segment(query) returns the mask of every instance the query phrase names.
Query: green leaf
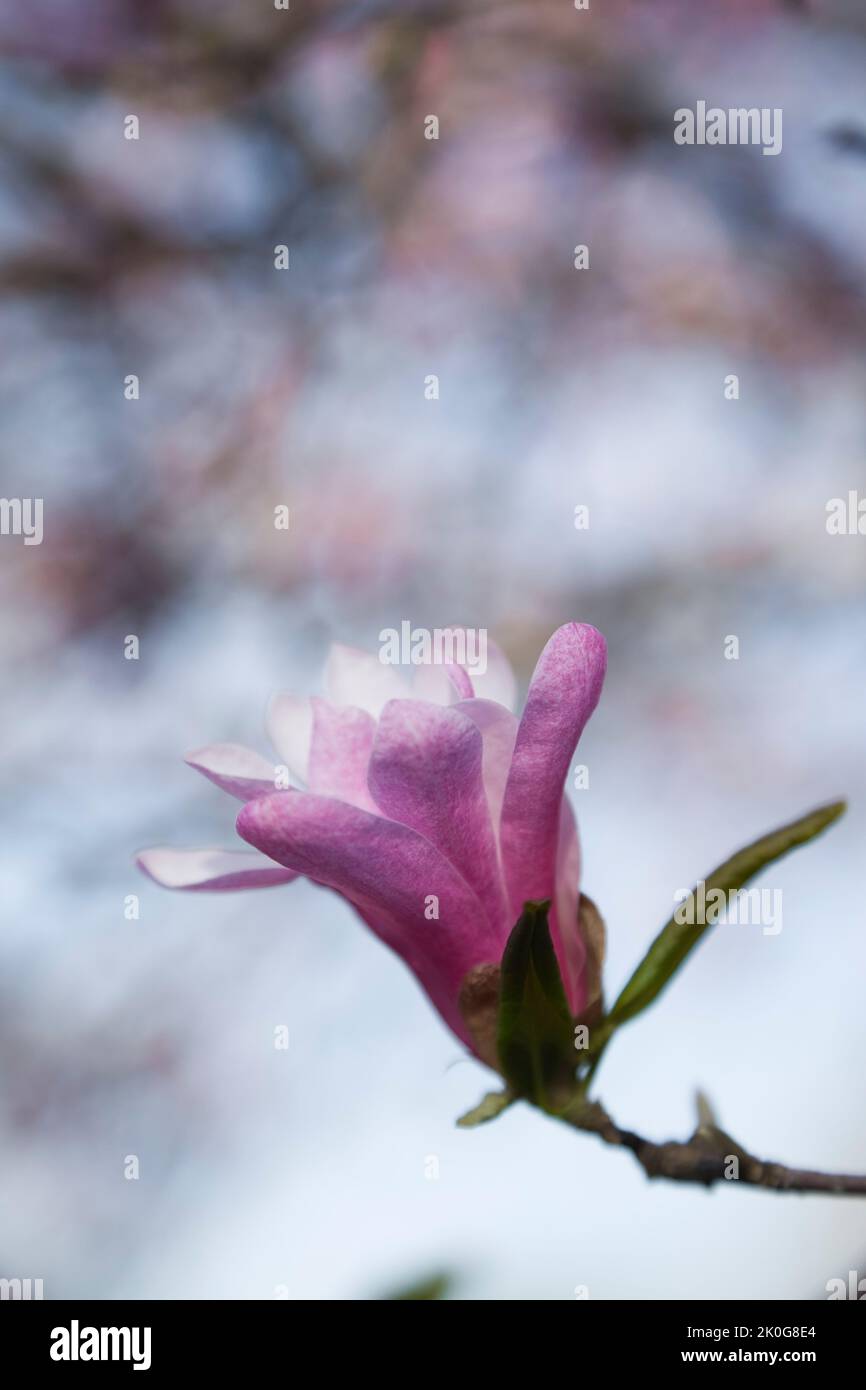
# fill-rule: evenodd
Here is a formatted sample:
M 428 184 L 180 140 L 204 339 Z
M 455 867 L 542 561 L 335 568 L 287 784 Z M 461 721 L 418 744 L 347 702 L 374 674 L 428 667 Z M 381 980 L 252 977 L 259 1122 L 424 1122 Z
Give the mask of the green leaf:
M 573 1026 L 547 922 L 549 902 L 527 902 L 510 936 L 501 962 L 501 990 L 497 1037 L 499 1058 L 503 1076 L 512 1091 L 546 1110 L 557 1111 L 573 1091 L 576 1061 L 573 1043 Z
M 490 1092 L 472 1109 L 460 1117 L 457 1121 L 458 1128 L 472 1128 L 496 1118 L 500 1114 L 514 1102 L 515 1097 L 509 1090 L 498 1092 Z
M 453 1285 L 452 1275 L 443 1272 L 433 1274 L 410 1286 L 391 1293 L 385 1296 L 388 1301 L 421 1301 L 442 1300 L 446 1298 Z
M 694 915 L 695 924 L 681 923 L 672 917 L 658 935 L 617 999 L 602 1027 L 604 1041 L 619 1026 L 633 1018 L 650 1005 L 719 916 L 719 909 L 708 908 L 703 914 L 705 921 L 700 921 L 699 901 L 694 890 L 691 896 L 678 906 L 677 913 L 684 917 Z M 840 817 L 846 809 L 845 801 L 839 801 L 815 810 L 803 817 L 761 838 L 740 851 L 713 871 L 705 881 L 707 898 L 712 890 L 720 890 L 726 894 L 740 889 L 767 866 L 795 848 L 810 841 Z M 690 915 L 688 904 L 694 904 Z

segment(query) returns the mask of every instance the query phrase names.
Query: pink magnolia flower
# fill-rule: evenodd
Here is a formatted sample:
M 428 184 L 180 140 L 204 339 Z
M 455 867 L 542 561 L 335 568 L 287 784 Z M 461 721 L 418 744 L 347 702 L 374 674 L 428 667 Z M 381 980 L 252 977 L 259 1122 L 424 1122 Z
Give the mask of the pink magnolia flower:
M 341 646 L 332 648 L 326 670 L 327 699 L 277 695 L 268 709 L 268 733 L 290 773 L 307 789 L 275 790 L 275 766 L 263 757 L 237 745 L 217 744 L 189 756 L 188 763 L 245 804 L 237 819 L 237 832 L 253 848 L 237 851 L 153 849 L 140 853 L 138 863 L 152 879 L 170 888 L 228 890 L 286 884 L 301 874 L 345 897 L 366 924 L 408 964 L 447 1024 L 474 1052 L 476 1048 L 458 1005 L 462 983 L 477 966 L 498 962 L 525 901 L 551 898 L 551 933 L 571 1009 L 576 1015 L 587 1004 L 587 947 L 578 924 L 580 853 L 574 813 L 562 789 L 576 745 L 601 693 L 607 646 L 596 628 L 572 622 L 555 632 L 539 657 L 520 720 L 511 711 L 516 683 L 504 654 L 489 643 L 487 671 L 473 678 L 460 666 L 419 668 L 411 688 L 400 670 L 369 654 Z

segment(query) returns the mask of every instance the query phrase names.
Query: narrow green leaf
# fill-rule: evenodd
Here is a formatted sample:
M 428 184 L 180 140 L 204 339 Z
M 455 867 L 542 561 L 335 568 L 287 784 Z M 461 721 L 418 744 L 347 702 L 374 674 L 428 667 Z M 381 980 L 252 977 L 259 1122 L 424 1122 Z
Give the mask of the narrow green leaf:
M 616 1001 L 602 1028 L 607 1037 L 617 1027 L 631 1019 L 648 1007 L 720 915 L 719 908 L 709 907 L 701 914 L 697 890 L 676 909 L 681 918 L 694 917 L 694 925 L 671 918 L 653 942 Z M 803 817 L 761 838 L 740 851 L 713 871 L 705 881 L 707 898 L 714 889 L 726 894 L 740 889 L 764 868 L 795 848 L 810 841 L 840 817 L 846 808 L 844 800 L 817 809 Z
M 458 1128 L 472 1128 L 487 1122 L 495 1118 L 511 1105 L 516 1098 L 509 1090 L 499 1092 L 491 1092 L 485 1095 L 475 1107 L 460 1117 L 457 1121 Z
M 572 1091 L 575 1067 L 573 1026 L 547 922 L 548 902 L 528 902 L 511 934 L 501 962 L 501 990 L 497 1039 L 502 1074 L 513 1092 L 548 1110 L 555 1110 Z

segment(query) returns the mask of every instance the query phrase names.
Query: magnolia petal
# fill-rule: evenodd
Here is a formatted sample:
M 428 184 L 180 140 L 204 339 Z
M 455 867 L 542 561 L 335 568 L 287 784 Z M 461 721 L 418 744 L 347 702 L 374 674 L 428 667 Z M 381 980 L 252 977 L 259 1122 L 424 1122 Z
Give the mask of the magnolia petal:
M 558 959 L 568 1001 L 574 1016 L 583 1010 L 586 1003 L 584 973 L 587 951 L 579 926 L 578 916 L 581 855 L 575 815 L 571 804 L 567 797 L 563 796 L 561 802 L 557 852 L 554 909 L 550 920 L 551 936 Z
M 316 696 L 312 699 L 313 714 L 313 734 L 310 754 L 308 784 L 311 792 L 336 797 L 353 805 L 375 812 L 376 808 L 367 787 L 367 772 L 376 726 L 371 715 L 359 708 L 332 705 Z
M 330 798 L 300 792 L 294 795 L 257 798 L 245 805 L 236 824 L 241 837 L 283 865 L 337 891 L 355 906 L 366 922 L 411 967 L 450 1028 L 472 1047 L 458 1004 L 461 981 L 472 967 L 494 956 L 499 944 L 488 926 L 478 898 L 465 881 L 429 841 L 408 827 Z M 428 919 L 426 913 L 435 898 L 436 916 Z
M 137 864 L 153 881 L 167 888 L 192 891 L 211 890 L 232 890 L 273 886 L 293 881 L 298 875 L 254 850 L 184 849 L 157 847 L 141 851 L 136 857 Z
M 509 710 L 490 700 L 476 698 L 458 703 L 454 708 L 472 720 L 479 729 L 483 741 L 482 772 L 494 833 L 498 839 L 502 806 L 518 728 L 518 718 Z
M 511 663 L 499 645 L 488 638 L 486 654 L 486 669 L 483 673 L 471 666 L 469 670 L 476 697 L 497 703 L 512 711 L 515 707 L 517 696 L 517 681 Z
M 459 699 L 472 699 L 475 693 L 472 681 L 466 669 L 453 663 L 448 663 L 444 668 L 448 679 L 452 685 Z
M 460 649 L 459 635 L 468 631 L 464 628 L 453 627 L 445 631 L 451 634 L 450 659 L 442 663 L 417 667 L 413 675 L 412 692 L 413 697 L 444 705 L 452 704 L 456 701 L 475 697 L 492 701 L 513 710 L 516 701 L 517 683 L 510 662 L 496 643 L 488 639 L 482 651 L 479 638 L 473 634 L 465 638 L 465 645 Z M 468 659 L 458 664 L 454 658 L 462 654 Z M 470 657 L 474 658 L 474 664 L 469 661 Z
M 563 787 L 579 737 L 598 700 L 606 667 L 606 644 L 600 633 L 589 625 L 572 623 L 558 629 L 547 643 L 536 665 L 518 731 L 502 809 L 501 846 L 511 908 L 515 921 L 526 901 L 550 899 L 554 894 Z
M 441 664 L 422 665 L 414 668 L 411 687 L 411 698 L 442 706 L 452 705 L 458 701 L 473 698 L 475 694 L 471 678 L 465 668 L 452 662 L 446 662 Z
M 334 704 L 356 706 L 377 717 L 389 699 L 405 697 L 409 692 L 408 683 L 398 668 L 382 662 L 377 655 L 340 644 L 332 644 L 325 668 L 325 690 L 329 700 Z
M 417 831 L 433 844 L 475 890 L 493 928 L 501 934 L 507 930 L 507 912 L 497 850 L 482 773 L 483 740 L 477 725 L 458 710 L 415 700 L 397 700 L 387 703 L 379 721 L 368 771 L 368 784 L 377 805 L 386 816 Z
M 309 773 L 309 761 L 312 737 L 313 717 L 311 702 L 308 698 L 296 696 L 287 692 L 279 692 L 271 698 L 266 715 L 266 725 L 269 738 L 292 775 L 303 784 L 307 784 Z
M 256 795 L 269 794 L 276 790 L 276 768 L 258 753 L 241 745 L 219 742 L 186 755 L 185 762 L 227 792 L 245 801 Z

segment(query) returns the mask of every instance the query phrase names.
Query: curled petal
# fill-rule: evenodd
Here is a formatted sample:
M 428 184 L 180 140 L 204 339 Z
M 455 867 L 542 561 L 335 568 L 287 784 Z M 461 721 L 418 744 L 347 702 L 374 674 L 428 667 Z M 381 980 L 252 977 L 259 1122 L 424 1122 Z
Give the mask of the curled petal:
M 258 753 L 240 745 L 221 743 L 208 746 L 186 756 L 185 762 L 227 792 L 245 801 L 257 795 L 273 793 L 276 789 L 276 768 Z
M 466 669 L 454 663 L 446 663 L 444 668 L 447 678 L 455 691 L 458 699 L 472 699 L 475 693 L 472 681 Z
M 572 993 L 576 987 L 566 967 L 568 956 L 562 938 L 562 930 L 570 931 L 570 923 L 560 923 L 560 907 L 556 900 L 557 860 L 560 850 L 560 821 L 563 802 L 563 787 L 579 737 L 598 700 L 606 667 L 606 643 L 598 631 L 587 624 L 570 624 L 558 629 L 548 641 L 537 663 L 518 730 L 502 811 L 500 838 L 511 912 L 516 920 L 525 901 L 555 898 L 550 931 Z
M 450 1028 L 472 1047 L 457 1004 L 461 982 L 470 969 L 482 961 L 496 959 L 499 942 L 487 926 L 478 898 L 461 876 L 427 839 L 408 827 L 332 799 L 303 792 L 255 799 L 243 807 L 236 824 L 241 837 L 281 864 L 337 891 L 353 904 L 365 921 L 413 970 Z M 426 915 L 432 898 L 436 901 L 435 916 Z
M 383 814 L 421 833 L 453 864 L 477 894 L 491 925 L 501 934 L 507 929 L 507 914 L 497 850 L 482 773 L 483 740 L 478 726 L 461 711 L 414 700 L 397 700 L 387 703 L 379 721 L 368 772 L 369 788 Z
M 485 638 L 485 648 L 482 654 L 479 639 L 467 637 L 462 655 L 475 657 L 475 664 L 450 660 L 438 665 L 420 666 L 414 670 L 412 696 L 433 703 L 446 705 L 474 697 L 495 702 L 513 711 L 516 700 L 517 683 L 510 663 L 500 647 L 493 641 Z M 445 630 L 454 636 L 454 644 L 449 649 L 453 657 L 459 654 L 457 640 L 460 633 L 467 633 L 467 629 L 454 627 Z M 477 659 L 483 655 L 483 663 Z
M 158 847 L 141 851 L 136 857 L 137 865 L 154 881 L 164 887 L 191 891 L 212 890 L 231 890 L 279 885 L 293 881 L 298 875 L 254 850 L 184 849 Z

